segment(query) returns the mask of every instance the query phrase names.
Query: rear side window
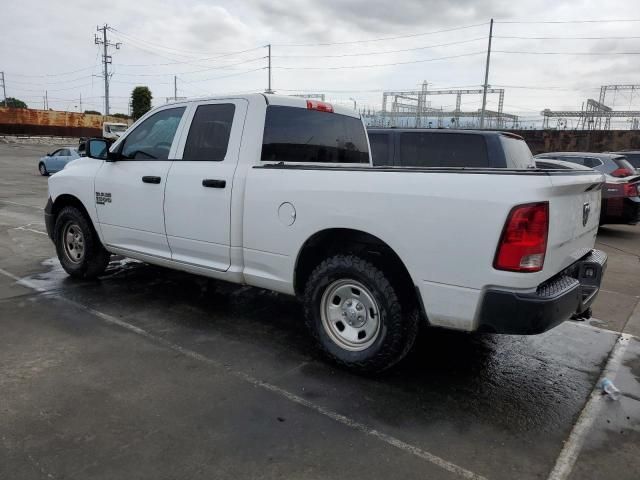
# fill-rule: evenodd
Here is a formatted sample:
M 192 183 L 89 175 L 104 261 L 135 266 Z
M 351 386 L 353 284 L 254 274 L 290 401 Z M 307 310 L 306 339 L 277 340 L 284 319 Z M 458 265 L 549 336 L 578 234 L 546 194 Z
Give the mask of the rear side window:
M 617 164 L 618 168 L 622 168 L 627 169 L 633 171 L 635 170 L 634 167 L 629 161 L 626 157 L 622 156 L 618 157 L 615 157 L 613 161 Z
M 390 160 L 389 156 L 390 150 L 390 135 L 386 134 L 370 133 L 369 136 L 369 140 L 371 151 L 372 160 L 374 165 L 390 165 Z
M 597 158 L 589 157 L 585 157 L 584 160 L 584 164 L 586 167 L 593 168 L 603 165 L 603 162 Z
M 525 169 L 534 166 L 533 156 L 528 146 L 524 140 L 504 135 L 500 135 L 500 139 L 505 155 L 506 164 L 508 168 Z
M 215 104 L 211 105 L 202 105 L 198 106 L 191 124 L 185 146 L 183 156 L 183 160 L 198 161 L 198 160 L 209 161 L 223 161 L 226 155 L 232 126 L 235 109 L 235 105 L 231 104 Z
M 428 167 L 489 167 L 489 162 L 486 143 L 483 135 L 447 133 L 415 132 L 407 132 L 400 135 L 400 165 L 405 166 Z
M 366 134 L 363 124 L 359 119 L 349 116 L 295 107 L 277 106 L 268 106 L 266 115 L 261 160 L 266 161 L 291 162 L 346 163 L 369 163 L 369 155 Z
M 580 165 L 584 165 L 584 158 L 582 157 L 570 156 L 566 156 L 564 157 L 560 156 L 555 158 L 557 158 L 557 159 L 568 162 L 573 163 Z
M 640 153 L 628 154 L 630 153 L 625 153 L 624 155 L 627 160 L 631 164 L 636 168 L 640 168 Z

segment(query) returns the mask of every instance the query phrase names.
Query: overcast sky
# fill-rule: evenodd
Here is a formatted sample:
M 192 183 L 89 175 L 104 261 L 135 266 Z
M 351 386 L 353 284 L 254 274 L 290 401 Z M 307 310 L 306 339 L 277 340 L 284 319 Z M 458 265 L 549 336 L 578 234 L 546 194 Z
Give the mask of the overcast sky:
M 177 74 L 178 96 L 197 96 L 235 92 L 262 91 L 267 87 L 266 48 L 254 48 L 273 43 L 273 88 L 280 93 L 325 92 L 332 101 L 380 107 L 382 90 L 416 89 L 426 79 L 432 88 L 462 87 L 479 88 L 483 80 L 490 17 L 498 22 L 615 19 L 640 19 L 640 3 L 636 0 L 519 0 L 460 0 L 452 3 L 427 0 L 351 0 L 255 0 L 228 2 L 188 0 L 158 2 L 149 0 L 67 1 L 23 0 L 3 3 L 0 37 L 0 69 L 6 72 L 7 95 L 22 99 L 33 108 L 41 107 L 45 88 L 48 92 L 50 108 L 78 111 L 80 94 L 83 108 L 104 111 L 101 57 L 101 48 L 93 43 L 97 25 L 109 24 L 114 30 L 109 32 L 110 41 L 122 43 L 120 50 L 112 49 L 111 112 L 126 112 L 129 94 L 135 85 L 149 85 L 157 105 L 173 95 L 173 78 Z M 640 55 L 616 54 L 640 51 L 640 22 L 550 24 L 532 23 L 495 23 L 489 84 L 506 87 L 505 110 L 531 118 L 544 108 L 578 110 L 587 97 L 597 97 L 601 84 L 640 83 Z M 607 100 L 618 109 L 640 108 L 640 99 L 620 94 Z M 434 98 L 433 106 L 452 110 L 456 98 L 444 96 Z M 479 96 L 463 97 L 463 110 L 477 110 L 481 105 Z M 603 39 L 517 39 L 513 37 L 607 37 Z M 503 52 L 572 52 L 584 55 L 508 53 Z M 497 98 L 490 97 L 488 108 L 496 109 Z M 358 42 L 382 38 L 386 40 Z

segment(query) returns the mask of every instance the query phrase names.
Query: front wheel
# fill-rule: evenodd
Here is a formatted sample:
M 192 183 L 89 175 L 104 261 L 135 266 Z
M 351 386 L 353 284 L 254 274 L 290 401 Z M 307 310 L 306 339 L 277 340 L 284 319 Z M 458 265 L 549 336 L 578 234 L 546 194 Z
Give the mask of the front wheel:
M 47 176 L 48 174 L 48 172 L 45 165 L 41 162 L 39 165 L 39 171 L 42 176 Z
M 406 355 L 413 345 L 418 331 L 419 321 L 418 311 L 407 301 L 401 302 L 396 287 L 386 273 L 368 261 L 355 255 L 335 255 L 322 262 L 312 273 L 307 282 L 304 295 L 305 316 L 307 325 L 325 353 L 334 361 L 351 369 L 366 372 L 382 371 L 394 365 Z
M 95 278 L 104 272 L 110 260 L 110 255 L 103 247 L 89 219 L 77 207 L 69 206 L 62 209 L 56 219 L 54 230 L 54 240 L 58 257 L 63 268 L 69 275 L 76 278 L 87 279 Z

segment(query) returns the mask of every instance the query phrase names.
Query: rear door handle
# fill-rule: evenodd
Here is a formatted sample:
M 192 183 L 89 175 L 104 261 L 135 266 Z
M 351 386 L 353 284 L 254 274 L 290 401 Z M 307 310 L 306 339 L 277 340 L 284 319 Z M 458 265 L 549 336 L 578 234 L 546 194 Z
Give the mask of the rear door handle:
M 225 188 L 226 186 L 226 181 L 224 180 L 212 179 L 205 179 L 201 182 L 204 187 L 213 188 Z
M 160 184 L 161 182 L 161 177 L 157 176 L 144 176 L 143 175 L 142 180 L 144 183 L 156 184 Z

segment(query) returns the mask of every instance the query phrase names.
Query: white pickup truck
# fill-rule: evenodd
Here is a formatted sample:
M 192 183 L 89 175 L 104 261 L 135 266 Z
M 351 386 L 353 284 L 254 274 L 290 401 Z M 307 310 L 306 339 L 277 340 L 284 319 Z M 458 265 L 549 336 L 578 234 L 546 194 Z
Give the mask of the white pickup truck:
M 577 314 L 586 313 L 597 294 L 607 256 L 593 249 L 598 226 L 602 174 L 591 171 L 485 168 L 444 168 L 372 167 L 366 130 L 357 113 L 321 102 L 290 97 L 256 94 L 177 102 L 151 110 L 109 148 L 102 138 L 88 141 L 87 157 L 78 159 L 49 179 L 49 200 L 44 212 L 47 228 L 63 267 L 72 277 L 93 278 L 103 273 L 113 253 L 163 266 L 301 297 L 307 324 L 324 351 L 337 362 L 357 370 L 378 371 L 392 366 L 412 348 L 420 324 L 460 330 L 518 334 L 540 333 Z

